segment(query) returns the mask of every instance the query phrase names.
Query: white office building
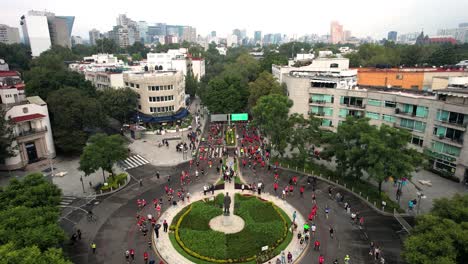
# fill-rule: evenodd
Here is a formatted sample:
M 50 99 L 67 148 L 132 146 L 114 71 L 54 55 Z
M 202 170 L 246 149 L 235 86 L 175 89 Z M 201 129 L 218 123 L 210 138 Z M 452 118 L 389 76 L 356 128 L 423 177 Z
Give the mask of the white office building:
M 48 50 L 53 45 L 57 45 L 70 48 L 71 46 L 71 35 L 74 22 L 74 16 L 57 16 L 53 13 L 44 11 L 29 11 L 28 14 L 21 17 L 21 22 L 25 44 L 31 47 L 32 56 L 39 56 L 44 51 Z

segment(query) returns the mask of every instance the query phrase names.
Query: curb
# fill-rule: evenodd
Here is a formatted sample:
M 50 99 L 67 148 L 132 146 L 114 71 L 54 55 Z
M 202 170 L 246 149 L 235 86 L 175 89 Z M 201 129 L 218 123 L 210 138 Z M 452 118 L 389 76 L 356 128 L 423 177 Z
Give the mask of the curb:
M 395 213 L 391 213 L 383 211 L 379 208 L 363 197 L 353 191 L 342 185 L 338 183 L 320 176 L 310 174 L 298 171 L 293 169 L 287 168 L 281 167 L 283 166 L 278 166 L 278 168 L 291 172 L 308 176 L 313 176 L 323 181 L 333 185 L 341 188 L 351 193 L 369 206 L 375 211 L 380 214 L 384 216 L 395 216 Z M 406 213 L 402 214 L 397 214 L 403 217 L 410 217 L 414 216 L 409 214 Z

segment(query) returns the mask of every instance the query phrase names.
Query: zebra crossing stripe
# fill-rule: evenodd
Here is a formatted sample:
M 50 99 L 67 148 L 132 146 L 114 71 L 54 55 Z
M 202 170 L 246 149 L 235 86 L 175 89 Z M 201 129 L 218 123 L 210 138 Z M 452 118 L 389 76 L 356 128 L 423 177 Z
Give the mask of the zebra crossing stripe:
M 139 155 L 136 156 L 138 157 L 145 162 L 145 164 L 149 163 L 149 161 L 143 157 Z
M 134 162 L 132 162 L 128 159 L 124 160 L 124 161 L 128 166 L 129 169 L 133 168 L 136 166 L 132 163 Z
M 145 164 L 141 162 L 143 161 L 141 161 L 135 156 L 133 156 L 129 158 L 133 161 L 133 162 L 137 164 L 137 167 Z
M 138 156 L 133 156 L 133 158 L 134 158 L 140 162 L 142 166 L 143 165 L 149 163 L 145 161 L 147 160 L 144 160 L 141 156 L 137 155 Z

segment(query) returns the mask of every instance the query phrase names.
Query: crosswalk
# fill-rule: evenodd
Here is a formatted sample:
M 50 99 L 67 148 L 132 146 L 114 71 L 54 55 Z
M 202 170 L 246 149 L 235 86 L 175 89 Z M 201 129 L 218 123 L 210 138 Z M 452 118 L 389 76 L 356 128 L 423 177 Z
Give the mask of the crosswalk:
M 127 170 L 132 169 L 137 167 L 142 166 L 149 163 L 149 161 L 139 155 L 135 155 L 130 157 L 122 161 L 119 161 L 118 163 L 122 168 L 123 170 Z
M 200 152 L 198 158 L 201 160 L 207 160 L 222 156 L 223 148 L 224 147 L 217 146 L 215 147 L 204 147 L 204 151 L 202 153 L 200 147 L 199 150 Z
M 60 207 L 65 207 L 73 203 L 77 198 L 78 197 L 70 196 L 62 196 L 62 199 L 60 203 Z

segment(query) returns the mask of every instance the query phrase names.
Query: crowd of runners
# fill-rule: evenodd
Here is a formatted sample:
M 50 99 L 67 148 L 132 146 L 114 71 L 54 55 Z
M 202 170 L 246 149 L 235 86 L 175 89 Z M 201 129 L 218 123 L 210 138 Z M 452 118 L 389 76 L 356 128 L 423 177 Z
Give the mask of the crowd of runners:
M 284 176 L 279 168 L 278 162 L 270 162 L 271 153 L 267 146 L 266 141 L 250 123 L 240 123 L 236 125 L 238 147 L 234 151 L 234 160 L 244 170 L 253 172 L 253 181 L 241 185 L 242 191 L 248 190 L 259 195 L 267 191 L 285 200 L 296 198 L 304 199 L 304 203 L 310 203 L 310 211 L 302 213 L 306 216 L 306 223 L 297 223 L 297 211 L 293 213 L 290 229 L 301 245 L 305 250 L 311 244 L 310 249 L 316 251 L 317 262 L 314 260 L 310 263 L 351 263 L 351 255 L 346 255 L 341 259 L 326 259 L 326 255 L 321 246 L 322 239 L 318 234 L 328 233 L 327 238 L 333 240 L 337 234 L 330 218 L 340 216 L 344 213 L 350 219 L 350 223 L 362 227 L 364 223 L 364 218 L 359 212 L 352 209 L 344 194 L 334 190 L 331 185 L 328 189 L 328 199 L 317 201 L 317 177 L 309 177 L 306 184 L 301 184 L 298 176 Z M 160 219 L 161 213 L 164 207 L 190 203 L 190 194 L 187 190 L 190 184 L 202 180 L 209 173 L 215 173 L 230 182 L 234 177 L 238 176 L 233 164 L 226 164 L 228 151 L 224 145 L 224 133 L 227 125 L 219 124 L 210 124 L 205 135 L 191 132 L 188 137 L 190 141 L 189 148 L 194 150 L 197 143 L 200 143 L 189 164 L 189 168 L 180 172 L 179 180 L 171 184 L 172 178 L 178 178 L 174 175 L 167 177 L 167 184 L 164 184 L 164 197 L 155 197 L 150 205 L 143 199 L 137 199 L 136 216 L 136 224 L 139 231 L 146 240 L 148 245 L 147 249 L 141 249 L 145 263 L 156 263 L 149 256 L 147 252 L 151 250 L 151 235 L 147 235 L 149 231 L 155 232 L 155 237 L 159 238 L 159 231 L 162 226 L 164 232 L 168 232 L 168 222 L 164 219 Z M 370 243 L 369 255 L 377 261 L 384 262 L 381 249 L 377 244 Z M 268 262 L 279 264 L 292 263 L 293 259 L 291 252 L 282 252 L 281 256 Z M 128 264 L 132 262 L 136 253 L 134 249 L 129 249 L 124 252 Z M 201 191 L 206 195 L 208 192 L 214 193 L 215 185 L 206 183 Z M 272 186 L 265 190 L 266 186 L 259 176 L 261 175 L 271 177 Z M 332 211 L 329 205 L 334 202 L 339 203 L 344 212 Z M 311 186 L 312 191 L 305 186 Z M 160 178 L 159 172 L 155 175 Z

